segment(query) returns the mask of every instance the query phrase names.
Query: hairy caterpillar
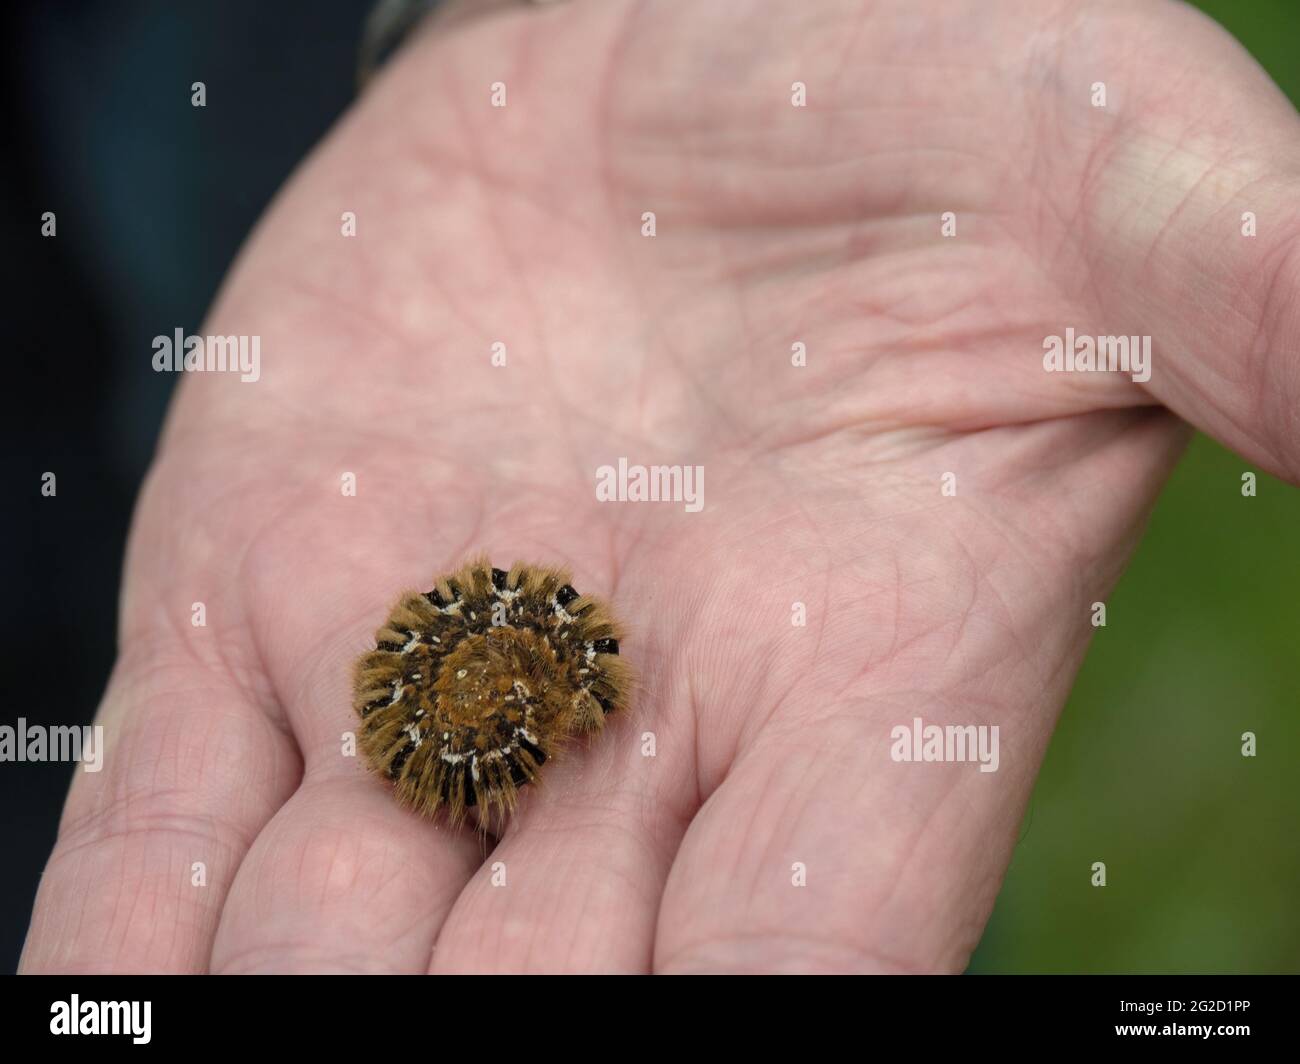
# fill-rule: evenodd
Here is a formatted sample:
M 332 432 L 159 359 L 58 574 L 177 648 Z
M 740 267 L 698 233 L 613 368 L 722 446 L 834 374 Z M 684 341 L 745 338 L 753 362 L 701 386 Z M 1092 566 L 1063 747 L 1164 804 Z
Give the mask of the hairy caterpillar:
M 404 592 L 375 636 L 377 647 L 357 660 L 354 676 L 354 706 L 361 719 L 358 745 L 371 770 L 394 782 L 397 799 L 427 816 L 444 807 L 455 824 L 470 810 L 513 812 L 519 788 L 531 782 L 569 736 L 600 731 L 607 713 L 626 708 L 631 676 L 619 653 L 620 630 L 602 602 L 573 590 L 565 571 L 516 563 L 508 572 L 479 559 L 435 581 L 431 592 Z

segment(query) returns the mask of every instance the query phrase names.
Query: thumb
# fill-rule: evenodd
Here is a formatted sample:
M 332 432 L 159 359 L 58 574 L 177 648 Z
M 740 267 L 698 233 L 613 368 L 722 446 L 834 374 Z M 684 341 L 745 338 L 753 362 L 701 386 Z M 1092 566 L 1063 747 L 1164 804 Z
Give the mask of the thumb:
M 1086 212 L 1091 267 L 1105 320 L 1121 331 L 1140 331 L 1153 342 L 1149 391 L 1171 410 L 1271 473 L 1300 484 L 1300 120 L 1291 104 L 1240 46 L 1211 21 L 1187 11 L 1187 35 L 1175 38 L 1185 75 L 1132 94 L 1101 164 Z

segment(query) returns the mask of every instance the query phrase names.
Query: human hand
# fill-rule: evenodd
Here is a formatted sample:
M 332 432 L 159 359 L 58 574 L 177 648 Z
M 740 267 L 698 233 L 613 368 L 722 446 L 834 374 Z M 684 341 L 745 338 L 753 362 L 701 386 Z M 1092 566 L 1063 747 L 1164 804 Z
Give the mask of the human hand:
M 195 374 L 181 387 L 135 520 L 121 607 L 121 653 L 98 717 L 108 733 L 104 771 L 78 775 L 39 895 L 22 967 L 27 971 L 961 970 L 988 917 L 1053 723 L 1087 646 L 1091 602 L 1104 600 L 1186 435 L 1180 416 L 1294 483 L 1300 476 L 1295 414 L 1300 370 L 1300 126 L 1291 107 L 1226 33 L 1175 3 L 907 2 L 706 5 L 604 1 L 431 20 L 294 178 L 240 258 L 203 332 L 262 337 L 262 380 Z M 414 817 L 340 745 L 352 717 L 347 674 L 395 596 L 482 550 L 494 560 L 568 564 L 578 590 L 608 597 L 630 632 L 622 651 L 642 677 L 632 711 L 547 770 L 486 858 L 476 835 Z M 618 460 L 705 467 L 705 509 L 596 502 L 595 469 Z M 1152 377 L 1043 372 L 1043 339 L 1065 331 L 1153 336 Z M 891 761 L 891 728 L 924 722 L 1000 726 L 1000 768 Z M 808 107 L 791 107 L 791 82 L 808 84 Z M 507 107 L 489 106 L 491 82 L 507 84 Z M 206 603 L 207 628 L 189 625 L 193 601 Z M 1258 215 L 1259 236 L 1241 236 L 1242 212 Z M 356 212 L 357 237 L 339 235 L 343 211 Z M 657 236 L 641 236 L 642 212 L 656 212 Z M 357 474 L 357 497 L 339 493 L 342 473 Z M 944 211 L 956 212 L 956 237 L 939 233 Z

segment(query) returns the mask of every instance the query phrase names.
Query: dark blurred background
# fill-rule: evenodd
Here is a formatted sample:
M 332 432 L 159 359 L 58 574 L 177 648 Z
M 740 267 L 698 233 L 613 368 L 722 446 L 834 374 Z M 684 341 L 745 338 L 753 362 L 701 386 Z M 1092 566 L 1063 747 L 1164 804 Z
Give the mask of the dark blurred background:
M 349 103 L 366 0 L 68 3 L 7 3 L 4 120 L 11 144 L 3 169 L 4 300 L 18 387 L 9 391 L 3 461 L 12 502 L 3 521 L 5 689 L 13 692 L 0 723 L 89 723 L 111 667 L 120 563 L 133 500 L 150 458 L 174 376 L 150 370 L 151 339 L 178 327 L 195 332 L 241 241 L 286 176 Z M 1099 633 L 1050 750 L 1003 893 L 971 971 L 1299 971 L 1300 963 L 1300 492 L 1262 476 L 1257 499 L 1240 498 L 1241 460 L 1199 438 L 1165 492 L 1136 560 L 1109 603 L 1112 627 Z M 69 765 L 2 763 L 0 767 L 0 892 L 0 970 L 14 970 L 72 769 Z M 1291 96 L 1300 101 L 1300 1 L 1208 0 L 1200 5 L 1236 34 Z M 1259 757 L 1242 759 L 1237 738 L 1247 729 L 1259 735 Z M 1107 862 L 1108 887 L 1089 886 L 1091 861 Z M 57 473 L 58 497 L 40 497 L 41 474 Z M 57 238 L 41 237 L 41 214 L 57 214 Z M 207 84 L 207 107 L 189 104 L 194 80 Z
M 0 6 L 10 58 L 4 66 L 4 125 L 12 143 L 0 172 L 3 188 L 5 315 L 12 341 L 6 361 L 18 369 L 19 386 L 8 395 L 10 440 L 2 455 L 12 492 L 3 526 L 5 687 L 16 696 L 0 711 L 0 722 L 89 723 L 114 656 L 115 611 L 125 538 L 133 501 L 152 452 L 175 375 L 152 372 L 152 337 L 181 328 L 195 333 L 238 247 L 281 183 L 353 99 L 357 52 L 369 0 L 87 2 L 45 1 Z M 58 764 L 0 763 L 0 835 L 4 854 L 0 886 L 0 971 L 16 969 L 39 876 L 52 844 L 72 767 Z M 56 472 L 58 496 L 40 497 L 41 474 Z M 41 214 L 56 212 L 57 238 L 41 237 Z M 207 107 L 191 107 L 191 84 L 207 85 Z

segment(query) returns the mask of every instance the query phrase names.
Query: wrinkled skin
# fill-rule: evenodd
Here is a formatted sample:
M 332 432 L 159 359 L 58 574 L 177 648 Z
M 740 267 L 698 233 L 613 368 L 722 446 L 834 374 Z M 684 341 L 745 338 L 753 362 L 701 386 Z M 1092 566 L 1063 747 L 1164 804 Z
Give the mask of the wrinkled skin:
M 425 24 L 293 178 L 243 251 L 203 331 L 262 336 L 262 380 L 191 374 L 180 388 L 134 521 L 121 614 L 121 652 L 99 715 L 109 743 L 102 773 L 77 773 L 22 961 L 26 971 L 960 971 L 988 920 L 1047 741 L 1089 640 L 1091 603 L 1106 598 L 1193 423 L 1261 467 L 1296 481 L 1300 348 L 1300 126 L 1291 107 L 1242 49 L 1210 21 L 1174 3 L 849 1 L 802 5 L 599 2 L 447 12 Z M 395 596 L 481 549 L 502 565 L 519 558 L 571 566 L 577 588 L 607 597 L 630 629 L 623 651 L 641 677 L 633 711 L 549 768 L 511 823 L 488 841 L 406 813 L 340 744 L 352 721 L 347 674 Z M 1153 335 L 1152 379 L 1043 372 L 1042 339 L 1065 330 Z M 912 720 L 1000 726 L 1000 769 L 891 761 L 889 729 Z M 594 470 L 624 455 L 634 462 L 704 465 L 706 506 L 597 503 Z M 340 236 L 341 212 L 356 211 L 358 236 Z M 957 213 L 957 237 L 939 235 L 941 212 Z M 807 83 L 808 106 L 791 107 L 791 82 Z M 508 85 L 507 108 L 488 106 L 496 80 Z M 1240 236 L 1244 210 L 1257 213 L 1259 236 Z M 1108 107 L 1090 106 L 1093 82 L 1107 82 Z M 192 602 L 206 603 L 207 628 L 190 625 Z M 492 342 L 507 344 L 507 367 L 490 365 Z M 657 236 L 641 236 L 642 212 L 656 212 Z M 806 344 L 808 366 L 791 366 L 792 343 Z

